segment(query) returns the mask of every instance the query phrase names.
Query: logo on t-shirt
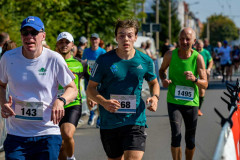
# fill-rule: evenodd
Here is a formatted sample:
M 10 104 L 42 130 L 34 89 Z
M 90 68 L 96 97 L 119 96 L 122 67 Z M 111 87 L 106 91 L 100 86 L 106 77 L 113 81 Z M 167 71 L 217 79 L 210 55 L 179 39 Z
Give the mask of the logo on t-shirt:
M 113 73 L 118 71 L 118 69 L 117 65 L 113 64 L 110 68 Z
M 42 67 L 42 68 L 37 71 L 39 71 L 39 75 L 46 75 L 46 71 L 48 71 L 46 69 Z
M 141 64 L 136 68 L 139 69 L 143 69 L 142 65 Z

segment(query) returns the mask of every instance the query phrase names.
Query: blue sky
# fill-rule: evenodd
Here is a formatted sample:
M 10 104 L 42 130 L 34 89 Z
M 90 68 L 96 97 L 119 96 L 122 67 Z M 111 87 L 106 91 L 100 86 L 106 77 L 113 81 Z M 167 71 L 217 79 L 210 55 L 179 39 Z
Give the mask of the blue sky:
M 185 2 L 189 4 L 189 9 L 194 13 L 196 17 L 200 19 L 201 22 L 206 22 L 206 18 L 214 14 L 222 14 L 229 17 L 229 18 L 233 20 L 237 27 L 240 28 L 240 0 L 185 0 Z M 148 12 L 152 12 L 151 6 L 154 2 L 156 0 L 146 0 L 145 7 L 145 11 Z M 197 2 L 198 2 L 198 4 L 194 4 Z

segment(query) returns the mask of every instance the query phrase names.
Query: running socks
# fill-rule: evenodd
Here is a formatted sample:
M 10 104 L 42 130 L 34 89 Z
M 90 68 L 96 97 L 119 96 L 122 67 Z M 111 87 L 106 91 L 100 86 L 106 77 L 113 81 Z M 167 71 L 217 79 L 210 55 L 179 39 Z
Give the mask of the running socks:
M 199 109 L 201 109 L 202 104 L 204 100 L 204 97 L 199 97 Z

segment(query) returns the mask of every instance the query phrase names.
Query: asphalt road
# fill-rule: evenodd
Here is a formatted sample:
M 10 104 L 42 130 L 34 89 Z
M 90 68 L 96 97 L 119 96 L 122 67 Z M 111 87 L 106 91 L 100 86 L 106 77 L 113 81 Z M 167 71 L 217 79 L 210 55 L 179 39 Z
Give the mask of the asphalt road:
M 226 97 L 223 93 L 226 89 L 225 84 L 221 83 L 219 79 L 215 80 L 211 79 L 209 87 L 206 93 L 205 100 L 202 107 L 203 116 L 198 118 L 198 122 L 196 138 L 196 149 L 194 157 L 194 160 L 211 160 L 213 156 L 216 146 L 221 129 L 220 123 L 220 119 L 214 111 L 215 106 L 226 118 L 229 112 L 228 112 L 226 104 L 219 97 Z M 146 151 L 144 155 L 143 160 L 171 160 L 170 143 L 170 128 L 167 111 L 166 96 L 168 90 L 161 88 L 161 92 L 160 99 L 157 112 L 153 112 L 147 111 L 147 123 L 149 128 L 146 129 L 148 136 L 147 138 Z M 77 129 L 74 137 L 75 141 L 75 156 L 77 160 L 106 160 L 107 158 L 103 149 L 100 139 L 99 129 L 95 128 L 95 126 L 87 126 L 87 116 L 82 116 L 82 124 L 79 125 Z M 182 139 L 183 159 L 185 159 L 184 152 L 185 145 L 184 138 L 184 126 L 182 126 Z M 4 160 L 4 152 L 0 152 L 0 160 Z M 142 93 L 145 100 L 148 95 L 147 91 Z M 233 80 L 236 80 L 236 75 Z
M 225 85 L 218 80 L 214 79 L 216 80 L 211 80 L 208 90 L 207 90 L 204 103 L 202 107 L 203 116 L 198 118 L 198 122 L 196 138 L 196 149 L 194 157 L 194 160 L 211 160 L 215 151 L 216 146 L 221 129 L 220 123 L 220 119 L 214 111 L 215 106 L 226 118 L 229 113 L 227 109 L 227 105 L 219 97 L 226 97 L 223 93 L 223 91 L 227 91 Z M 146 130 L 148 135 L 147 142 L 146 151 L 144 155 L 143 160 L 171 160 L 170 143 L 170 127 L 168 118 L 167 109 L 166 98 L 167 90 L 161 88 L 161 94 L 157 112 L 153 112 L 147 111 L 147 123 L 149 127 Z M 105 153 L 101 144 L 99 130 L 93 126 L 89 126 L 86 124 L 87 118 L 86 116 L 82 118 L 84 123 L 80 126 L 78 128 L 75 135 L 75 157 L 79 160 L 102 160 L 107 159 Z M 184 151 L 185 147 L 184 136 L 184 126 L 182 126 L 182 141 L 183 157 L 185 160 Z M 142 95 L 145 100 L 148 94 L 147 95 L 147 91 Z M 237 80 L 235 76 L 233 80 Z

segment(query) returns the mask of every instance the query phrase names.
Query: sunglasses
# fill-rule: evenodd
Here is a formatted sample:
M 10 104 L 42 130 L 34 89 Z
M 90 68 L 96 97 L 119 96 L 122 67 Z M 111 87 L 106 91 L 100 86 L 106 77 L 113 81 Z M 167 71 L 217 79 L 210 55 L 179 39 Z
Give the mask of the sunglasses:
M 21 30 L 21 35 L 26 36 L 28 36 L 30 34 L 33 36 L 35 36 L 39 34 L 40 32 L 44 32 L 44 31 L 30 30 Z

